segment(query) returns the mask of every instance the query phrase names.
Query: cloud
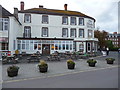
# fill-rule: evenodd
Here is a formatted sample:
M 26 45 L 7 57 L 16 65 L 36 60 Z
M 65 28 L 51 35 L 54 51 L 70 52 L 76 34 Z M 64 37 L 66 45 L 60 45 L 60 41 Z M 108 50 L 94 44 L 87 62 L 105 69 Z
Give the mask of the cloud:
M 40 5 L 42 5 L 46 8 L 55 9 L 59 9 L 63 10 L 64 8 L 64 4 L 67 3 L 68 5 L 68 10 L 77 11 L 81 12 L 92 17 L 96 19 L 96 27 L 98 26 L 102 29 L 107 31 L 111 31 L 112 32 L 117 31 L 118 20 L 117 15 L 118 15 L 117 12 L 117 2 L 120 0 L 22 0 L 23 1 L 25 2 L 25 9 L 37 7 Z M 20 2 L 21 0 L 0 0 L 2 1 L 0 2 L 3 7 L 4 7 L 12 13 L 13 13 L 13 9 L 14 7 L 18 7 L 19 10 L 20 8 Z

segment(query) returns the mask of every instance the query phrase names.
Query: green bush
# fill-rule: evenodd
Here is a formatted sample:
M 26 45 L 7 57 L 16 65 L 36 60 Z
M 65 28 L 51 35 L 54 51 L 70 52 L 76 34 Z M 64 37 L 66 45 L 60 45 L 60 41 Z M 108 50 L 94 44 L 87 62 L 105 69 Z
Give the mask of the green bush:
M 111 61 L 115 61 L 115 59 L 113 58 L 106 58 L 107 62 L 108 60 Z
M 20 68 L 18 66 L 12 65 L 13 66 L 9 66 L 7 69 L 7 71 L 16 71 Z
M 69 60 L 67 60 L 67 64 L 75 64 L 75 62 L 71 59 Z

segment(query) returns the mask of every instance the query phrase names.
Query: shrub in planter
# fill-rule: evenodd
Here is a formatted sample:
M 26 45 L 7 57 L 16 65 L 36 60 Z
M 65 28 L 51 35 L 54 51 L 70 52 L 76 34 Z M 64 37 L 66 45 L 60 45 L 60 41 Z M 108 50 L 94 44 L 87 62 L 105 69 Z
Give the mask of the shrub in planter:
M 42 74 L 43 73 L 47 72 L 48 68 L 48 64 L 43 60 L 40 60 L 40 63 L 38 64 L 39 70 Z
M 107 64 L 113 64 L 115 60 L 114 58 L 106 58 Z
M 93 59 L 88 59 L 90 60 L 87 60 L 88 65 L 92 67 L 95 67 L 95 65 L 97 62 L 97 61 Z
M 18 74 L 19 67 L 14 65 L 10 66 L 7 68 L 7 70 L 8 76 L 11 77 L 17 76 Z
M 75 67 L 75 62 L 74 61 L 70 59 L 71 60 L 67 60 L 67 63 L 68 69 L 74 69 Z

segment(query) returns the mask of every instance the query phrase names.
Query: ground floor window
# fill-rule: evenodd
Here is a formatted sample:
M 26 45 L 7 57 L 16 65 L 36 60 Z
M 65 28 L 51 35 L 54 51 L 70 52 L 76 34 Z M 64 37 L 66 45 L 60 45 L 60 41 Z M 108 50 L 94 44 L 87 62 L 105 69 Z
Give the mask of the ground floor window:
M 79 44 L 79 51 L 82 52 L 84 51 L 84 44 L 82 43 L 83 44 Z
M 18 50 L 41 50 L 42 49 L 42 45 L 45 44 L 49 44 L 51 48 L 50 50 L 58 51 L 59 50 L 73 50 L 73 41 L 58 40 L 18 40 L 17 42 L 17 46 Z
M 1 50 L 8 50 L 8 43 L 1 43 L 1 47 L 2 45 Z

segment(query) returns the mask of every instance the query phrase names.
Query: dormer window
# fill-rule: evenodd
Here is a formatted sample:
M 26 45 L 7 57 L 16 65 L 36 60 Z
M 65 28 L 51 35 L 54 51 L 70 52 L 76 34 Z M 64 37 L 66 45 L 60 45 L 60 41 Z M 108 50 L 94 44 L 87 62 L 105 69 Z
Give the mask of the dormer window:
M 42 23 L 47 24 L 48 24 L 48 15 L 43 15 L 42 18 Z
M 24 22 L 27 23 L 31 23 L 31 15 L 29 14 L 25 14 L 24 18 Z
M 84 18 L 79 18 L 79 25 L 82 25 L 83 27 L 84 23 Z
M 71 17 L 71 25 L 76 25 L 76 17 Z
M 67 25 L 68 23 L 68 17 L 63 16 L 62 19 L 62 24 L 63 24 Z

